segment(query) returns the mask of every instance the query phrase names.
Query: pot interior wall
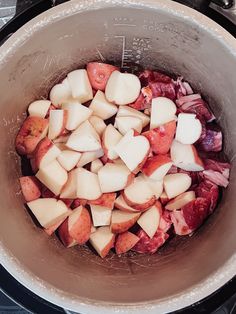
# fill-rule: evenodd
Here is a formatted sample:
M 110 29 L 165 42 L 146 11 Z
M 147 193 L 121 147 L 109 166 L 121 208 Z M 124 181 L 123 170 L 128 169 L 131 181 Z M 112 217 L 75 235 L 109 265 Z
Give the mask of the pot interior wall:
M 236 189 L 235 165 L 233 165 L 230 188 L 224 193 L 222 202 L 216 212 L 198 232 L 190 238 L 174 239 L 157 254 L 151 256 L 130 254 L 120 257 L 110 254 L 108 258 L 102 260 L 87 248 L 79 248 L 65 249 L 55 237 L 50 238 L 41 230 L 33 224 L 32 220 L 23 205 L 17 178 L 20 176 L 20 161 L 14 150 L 14 138 L 29 103 L 38 97 L 47 96 L 52 85 L 62 79 L 69 70 L 82 66 L 92 60 L 98 60 L 101 56 L 106 60 L 111 60 L 127 69 L 134 63 L 138 66 L 156 68 L 182 75 L 193 84 L 194 88 L 206 96 L 224 131 L 225 137 L 225 151 L 231 160 L 236 154 L 236 104 L 235 73 L 236 59 L 221 42 L 188 20 L 184 20 L 163 11 L 157 12 L 147 8 L 107 8 L 102 10 L 89 11 L 53 22 L 37 31 L 10 55 L 7 61 L 0 64 L 1 78 L 0 82 L 1 134 L 0 149 L 1 153 L 0 174 L 1 199 L 0 240 L 5 247 L 10 250 L 26 271 L 30 271 L 37 277 L 69 295 L 112 302 L 135 302 L 161 299 L 180 293 L 203 280 L 225 263 L 236 250 L 236 230 L 235 226 L 236 216 L 236 200 L 234 196 Z

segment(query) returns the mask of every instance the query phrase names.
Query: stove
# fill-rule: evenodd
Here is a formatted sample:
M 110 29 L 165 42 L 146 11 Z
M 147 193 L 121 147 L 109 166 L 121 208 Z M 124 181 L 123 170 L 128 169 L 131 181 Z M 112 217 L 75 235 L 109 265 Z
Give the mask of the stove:
M 73 312 L 58 307 L 42 299 L 27 289 L 19 283 L 0 265 L 0 314 L 7 314 L 11 313 L 20 314 L 32 313 L 45 314 L 53 314 L 62 313 L 73 314 Z M 52 7 L 69 0 L 0 0 L 0 45 L 13 33 L 20 27 L 35 16 Z M 200 313 L 213 314 L 236 314 L 236 276 L 223 287 L 207 298 L 187 308 L 178 311 L 171 314 L 196 314 Z M 230 0 L 215 0 L 211 1 L 201 0 L 175 0 L 183 4 L 187 2 L 189 6 L 194 8 L 202 12 L 220 24 L 234 36 L 236 37 L 236 1 Z

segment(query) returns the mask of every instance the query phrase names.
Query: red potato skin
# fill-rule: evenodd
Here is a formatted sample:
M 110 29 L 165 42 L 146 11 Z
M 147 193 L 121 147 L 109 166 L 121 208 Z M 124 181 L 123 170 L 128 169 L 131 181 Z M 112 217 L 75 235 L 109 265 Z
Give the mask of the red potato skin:
M 35 166 L 38 170 L 39 169 L 40 163 L 43 157 L 53 145 L 52 141 L 47 137 L 46 137 L 40 141 L 37 146 L 35 150 L 34 156 L 35 162 Z
M 116 233 L 122 233 L 127 231 L 135 224 L 138 219 L 140 215 L 141 214 L 137 214 L 137 215 L 138 216 L 134 217 L 128 221 L 119 223 L 112 223 L 111 225 L 111 229 L 112 233 L 118 234 Z
M 16 137 L 15 144 L 16 149 L 18 153 L 18 154 L 23 155 L 32 154 L 34 151 L 37 145 L 42 138 L 42 135 L 48 127 L 48 121 L 49 120 L 34 116 L 28 116 L 23 123 Z
M 147 160 L 149 155 L 150 155 L 150 150 L 148 151 L 146 156 L 143 160 L 136 168 L 133 172 L 135 174 L 136 174 L 140 171 L 141 171 Z
M 176 122 L 173 120 L 159 127 L 148 131 L 143 133 L 142 135 L 143 135 L 149 140 L 151 148 L 154 154 L 166 154 L 169 152 L 176 130 Z
M 109 158 L 107 157 L 108 153 L 108 149 L 105 147 L 104 142 L 104 134 L 103 132 L 102 138 L 101 145 L 104 152 L 104 154 L 101 158 L 101 162 L 102 161 L 104 165 L 109 161 Z
M 87 64 L 87 72 L 89 79 L 91 85 L 93 89 L 98 90 L 105 91 L 106 85 L 109 78 L 112 72 L 116 70 L 120 70 L 118 68 L 112 65 L 104 63 L 96 62 L 91 62 Z
M 81 245 L 87 242 L 89 239 L 91 232 L 91 228 L 92 224 L 90 215 L 88 211 L 84 206 L 81 213 L 81 214 L 79 218 L 71 228 L 69 231 L 70 236 L 74 239 Z
M 115 245 L 115 249 L 117 254 L 120 254 L 125 253 L 132 249 L 137 243 L 139 241 L 139 237 L 132 233 L 128 231 L 118 235 Z
M 118 158 L 113 160 L 109 159 L 106 154 L 106 149 L 104 149 L 103 145 L 102 147 L 104 151 L 104 155 L 99 159 L 102 161 L 103 165 L 106 165 L 106 163 L 115 163 L 115 160 L 119 159 Z
M 44 229 L 45 232 L 50 236 L 57 230 L 59 226 L 63 223 L 64 219 L 62 219 L 62 220 L 55 224 L 49 227 Z
M 203 167 L 204 169 L 204 164 L 200 157 L 199 156 L 197 151 L 194 145 L 191 145 L 193 153 L 195 159 L 195 163 Z
M 68 111 L 67 110 L 63 110 L 63 122 L 61 130 L 57 137 L 61 136 L 66 135 L 68 134 L 68 130 L 66 128 L 67 119 L 68 115 Z
M 110 162 L 109 158 L 108 157 L 108 150 L 105 145 L 105 131 L 107 130 L 104 130 L 103 134 L 102 132 L 101 142 L 102 148 L 104 152 L 104 154 L 101 158 L 101 162 L 102 161 L 104 165 L 108 162 Z
M 115 239 L 115 235 L 114 235 L 111 240 L 104 248 L 100 253 L 101 258 L 105 258 L 108 254 L 110 250 L 110 249 L 114 247 Z
M 67 131 L 66 126 L 68 115 L 68 111 L 66 110 L 64 110 L 63 120 L 63 124 L 61 132 L 59 135 L 59 136 L 63 135 L 67 135 L 68 133 L 68 129 Z
M 95 200 L 88 200 L 87 203 L 91 205 L 98 205 L 106 207 L 110 209 L 113 209 L 115 200 L 116 198 L 116 193 L 112 193 L 113 192 L 109 193 L 105 193 L 101 195 L 102 196 Z
M 73 242 L 74 240 L 70 233 L 68 229 L 68 218 L 59 226 L 58 230 L 58 234 L 60 239 L 65 247 L 69 247 Z
M 170 157 L 166 155 L 155 155 L 157 156 L 149 157 L 146 161 L 142 169 L 142 171 L 146 176 L 151 176 L 154 171 L 163 165 L 167 163 L 171 163 L 172 161 Z
M 119 210 L 127 212 L 133 213 L 137 210 L 134 209 L 134 211 L 132 211 L 128 209 L 125 207 L 118 205 L 120 204 L 115 204 L 115 208 L 119 209 Z M 137 212 L 139 212 L 138 210 Z
M 126 203 L 131 207 L 139 211 L 145 211 L 153 205 L 156 201 L 156 197 L 153 195 L 151 199 L 146 202 L 147 203 L 140 204 L 130 201 L 127 197 L 125 193 L 125 191 L 122 191 L 121 193 Z
M 133 132 L 133 136 L 135 137 L 140 135 L 140 134 L 137 130 L 133 129 L 132 128 Z
M 33 176 L 24 176 L 19 179 L 20 181 L 21 189 L 26 202 L 29 202 L 38 199 L 41 195 L 41 185 L 37 178 Z
M 57 108 L 55 105 L 51 104 L 49 108 L 45 118 L 49 118 L 50 112 L 52 110 L 56 110 Z
M 155 206 L 158 210 L 161 216 L 162 214 L 162 206 L 161 202 L 157 200 L 155 203 Z
M 104 152 L 104 155 L 100 158 L 104 165 L 109 162 L 112 163 L 113 163 L 113 160 L 109 159 L 108 156 L 108 150 L 106 146 L 105 145 L 105 131 L 106 131 L 105 129 L 102 135 L 101 142 L 102 148 Z M 119 157 L 115 158 L 118 159 L 118 158 Z
M 169 211 L 165 210 L 162 213 L 160 220 L 159 226 L 158 229 L 160 231 L 164 231 L 162 232 L 167 233 L 171 227 L 172 225 L 171 217 Z
M 127 179 L 127 183 L 126 186 L 127 187 L 131 184 L 133 183 L 135 176 L 135 174 L 134 173 L 130 173 Z

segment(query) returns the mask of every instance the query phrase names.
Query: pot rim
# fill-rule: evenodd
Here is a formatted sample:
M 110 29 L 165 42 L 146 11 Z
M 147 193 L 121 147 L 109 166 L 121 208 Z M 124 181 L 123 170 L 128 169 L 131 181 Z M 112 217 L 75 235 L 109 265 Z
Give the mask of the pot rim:
M 30 271 L 24 268 L 20 263 L 8 250 L 0 240 L 0 261 L 3 267 L 16 279 L 27 288 L 36 294 L 48 301 L 64 308 L 77 312 L 89 314 L 134 313 L 144 313 L 154 314 L 174 311 L 188 306 L 202 299 L 211 294 L 221 287 L 236 275 L 236 253 L 220 268 L 203 281 L 182 293 L 157 301 L 151 301 L 131 304 L 113 303 L 106 302 L 72 296 L 54 287 L 37 277 Z M 218 40 L 227 48 L 228 52 L 236 57 L 236 42 L 235 38 L 215 22 L 202 14 L 190 8 L 169 0 L 106 0 L 72 0 L 48 10 L 31 20 L 13 34 L 0 48 L 0 69 L 4 66 L 13 55 L 15 51 L 34 35 L 38 31 L 59 20 L 69 16 L 87 11 L 109 7 L 122 6 L 156 9 L 157 10 L 170 13 L 183 19 L 183 21 L 190 21 L 202 30 L 209 33 Z

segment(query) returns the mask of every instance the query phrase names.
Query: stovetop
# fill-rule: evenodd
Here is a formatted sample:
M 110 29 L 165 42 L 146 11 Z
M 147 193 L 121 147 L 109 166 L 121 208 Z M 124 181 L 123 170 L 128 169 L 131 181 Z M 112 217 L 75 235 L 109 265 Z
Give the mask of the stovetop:
M 72 313 L 67 310 L 57 307 L 41 299 L 29 291 L 21 285 L 10 275 L 6 271 L 1 265 L 0 267 L 0 314 L 18 313 L 22 314 L 31 313 L 47 314 L 64 313 Z M 235 278 L 213 295 L 189 308 L 176 312 L 180 314 L 202 313 L 213 314 L 236 314 L 236 278 Z M 24 18 L 25 22 L 36 15 L 37 15 L 37 9 L 44 10 L 48 9 L 50 6 L 59 4 L 69 0 L 0 0 L 0 29 L 12 19 L 15 15 L 23 12 L 28 8 L 37 3 L 42 2 L 38 7 L 20 18 L 12 27 L 12 31 L 16 30 L 20 25 Z M 236 22 L 236 1 L 230 9 L 226 9 L 232 1 L 230 0 L 214 0 L 215 3 L 211 3 L 211 8 L 205 13 L 210 17 L 215 20 L 229 31 L 236 37 L 236 26 L 232 24 Z M 175 0 L 179 2 L 184 2 L 181 0 Z M 191 6 L 191 0 L 188 0 L 188 1 Z M 203 1 L 198 0 L 198 4 Z M 0 31 L 0 35 L 4 33 Z

